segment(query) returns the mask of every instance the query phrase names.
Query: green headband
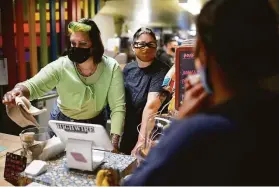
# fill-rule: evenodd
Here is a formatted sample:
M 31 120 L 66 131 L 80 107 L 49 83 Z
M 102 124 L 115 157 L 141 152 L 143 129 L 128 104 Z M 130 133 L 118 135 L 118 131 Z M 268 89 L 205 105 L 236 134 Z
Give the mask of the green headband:
M 85 32 L 89 32 L 91 30 L 91 26 L 83 23 L 77 22 L 70 22 L 68 25 L 68 31 L 69 33 L 76 32 L 80 32 L 78 31 Z

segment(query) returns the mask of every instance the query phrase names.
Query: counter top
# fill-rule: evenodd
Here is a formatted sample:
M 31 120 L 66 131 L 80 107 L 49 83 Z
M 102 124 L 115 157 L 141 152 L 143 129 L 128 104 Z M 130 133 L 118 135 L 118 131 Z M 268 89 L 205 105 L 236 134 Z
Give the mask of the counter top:
M 0 152 L 0 186 L 12 186 L 11 184 L 4 179 L 5 157 L 7 152 L 17 153 L 19 154 L 22 147 L 21 148 L 21 144 L 19 136 L 10 135 L 8 134 L 0 133 L 0 146 L 2 146 L 6 148 L 6 149 Z
M 94 186 L 96 181 L 96 176 L 98 169 L 94 171 L 95 172 L 84 171 L 69 169 L 66 164 L 66 157 L 64 152 L 53 159 L 47 162 L 49 166 L 47 172 L 43 173 L 43 174 L 33 178 L 24 174 L 24 171 L 22 174 L 21 184 L 27 184 L 31 182 L 35 182 L 51 186 Z M 99 169 L 110 168 L 120 171 L 121 178 L 131 173 L 136 166 L 136 158 L 128 155 L 122 155 L 109 152 L 105 152 L 105 156 L 104 163 L 99 168 Z M 7 152 L 11 152 L 16 154 L 20 154 L 21 148 L 21 144 L 19 136 L 17 136 L 0 133 L 0 146 L 6 147 L 7 149 L 0 152 L 0 186 L 13 186 L 5 180 L 4 177 L 5 160 L 5 156 Z
M 88 171 L 84 171 L 73 169 L 69 169 L 66 164 L 66 158 L 65 153 L 52 160 L 47 161 L 48 165 L 48 170 L 44 173 L 36 177 L 27 176 L 24 172 L 20 175 L 22 176 L 21 183 L 25 185 L 27 180 L 27 183 L 34 182 L 49 186 L 96 186 L 96 174 L 99 169 L 111 168 L 119 171 L 122 178 L 127 175 L 130 174 L 136 165 L 136 158 L 127 155 L 123 155 L 107 152 L 105 152 L 105 157 L 104 161 L 105 163 L 98 168 L 92 172 Z

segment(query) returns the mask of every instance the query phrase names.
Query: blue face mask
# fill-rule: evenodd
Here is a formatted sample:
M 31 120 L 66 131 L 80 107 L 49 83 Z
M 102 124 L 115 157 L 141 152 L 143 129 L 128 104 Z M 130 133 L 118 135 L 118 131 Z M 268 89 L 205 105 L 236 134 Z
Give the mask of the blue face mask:
M 200 76 L 201 82 L 205 90 L 208 94 L 212 94 L 213 92 L 211 86 L 209 84 L 208 79 L 207 81 L 208 77 L 208 73 L 206 67 L 203 66 L 198 70 L 197 71 Z

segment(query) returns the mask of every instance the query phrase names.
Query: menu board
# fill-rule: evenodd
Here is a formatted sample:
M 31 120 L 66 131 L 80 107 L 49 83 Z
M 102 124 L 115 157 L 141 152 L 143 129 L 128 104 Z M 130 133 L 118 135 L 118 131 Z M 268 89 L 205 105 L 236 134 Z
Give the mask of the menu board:
M 175 75 L 176 73 L 175 80 L 175 107 L 177 111 L 182 102 L 184 98 L 185 88 L 185 79 L 191 74 L 195 74 L 197 73 L 195 68 L 194 59 L 194 47 L 192 46 L 183 46 L 176 49 L 175 66 Z
M 16 186 L 18 186 L 18 184 L 19 174 L 25 170 L 26 166 L 26 161 L 27 161 L 26 157 L 18 155 L 11 153 L 8 152 L 6 155 L 6 159 L 4 173 L 4 177 L 7 181 Z

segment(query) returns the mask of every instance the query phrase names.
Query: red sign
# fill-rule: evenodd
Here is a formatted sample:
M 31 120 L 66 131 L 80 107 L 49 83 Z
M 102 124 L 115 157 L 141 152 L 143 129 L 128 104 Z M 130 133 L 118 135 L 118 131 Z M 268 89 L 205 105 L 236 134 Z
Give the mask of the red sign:
M 18 184 L 19 174 L 24 171 L 26 167 L 26 163 L 27 161 L 26 157 L 18 155 L 11 153 L 8 152 L 6 155 L 6 159 L 4 173 L 4 177 L 7 181 L 16 186 L 18 186 Z

